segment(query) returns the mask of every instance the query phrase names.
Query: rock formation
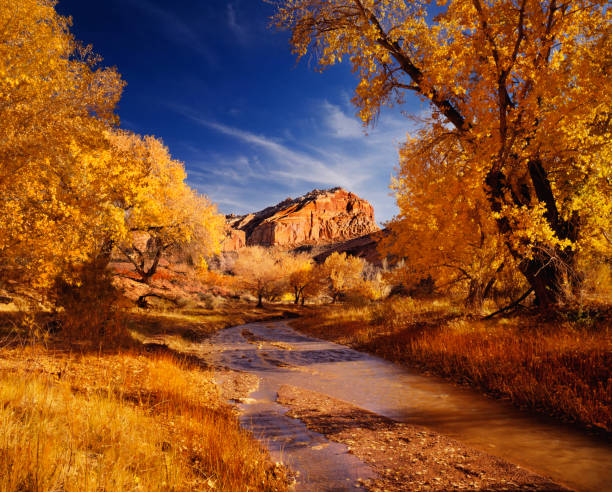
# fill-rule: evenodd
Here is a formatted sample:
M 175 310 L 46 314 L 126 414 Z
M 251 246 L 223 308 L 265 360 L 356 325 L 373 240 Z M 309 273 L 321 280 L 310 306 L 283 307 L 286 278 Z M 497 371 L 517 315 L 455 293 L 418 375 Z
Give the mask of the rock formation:
M 223 250 L 232 251 L 246 245 L 278 246 L 289 247 L 305 244 L 325 244 L 353 239 L 380 230 L 375 221 L 373 207 L 366 201 L 340 187 L 327 190 L 315 190 L 297 199 L 289 198 L 278 204 L 255 213 L 242 216 L 229 215 L 227 219 L 229 228 Z
M 246 237 L 245 232 L 241 230 L 235 229 L 228 224 L 225 230 L 225 237 L 222 243 L 222 250 L 226 252 L 231 251 L 235 251 L 245 246 L 246 246 Z

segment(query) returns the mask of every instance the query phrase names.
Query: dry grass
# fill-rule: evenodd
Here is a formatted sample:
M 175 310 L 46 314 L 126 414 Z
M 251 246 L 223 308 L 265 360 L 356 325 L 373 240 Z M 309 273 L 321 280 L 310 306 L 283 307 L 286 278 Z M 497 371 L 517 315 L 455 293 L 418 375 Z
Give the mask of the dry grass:
M 51 338 L 33 340 L 18 332 L 19 343 L 0 348 L 0 491 L 93 490 L 229 490 L 286 490 L 287 484 L 283 469 L 272 464 L 267 454 L 249 434 L 240 428 L 231 408 L 222 403 L 210 371 L 168 353 L 150 353 L 135 345 L 105 353 L 84 345 L 70 347 Z M 142 331 L 155 316 L 139 316 Z M 165 330 L 170 332 L 174 319 L 165 312 Z M 77 355 L 71 353 L 76 347 L 82 352 Z
M 496 396 L 508 399 L 518 406 L 542 412 L 589 427 L 612 431 L 612 344 L 609 315 L 596 318 L 594 313 L 568 313 L 553 320 L 529 315 L 483 321 L 478 318 L 464 316 L 450 301 L 415 301 L 411 299 L 394 299 L 384 303 L 358 307 L 345 306 L 325 307 L 308 311 L 305 317 L 291 322 L 294 326 L 317 336 L 348 345 L 478 388 Z
M 139 341 L 161 338 L 165 341 L 173 340 L 173 349 L 180 350 L 192 342 L 198 342 L 221 329 L 257 321 L 276 319 L 292 316 L 301 310 L 293 305 L 275 304 L 267 304 L 262 308 L 258 308 L 253 304 L 249 304 L 242 302 L 234 302 L 227 300 L 219 309 L 192 308 L 161 311 L 133 310 L 128 316 L 128 327 L 133 337 Z

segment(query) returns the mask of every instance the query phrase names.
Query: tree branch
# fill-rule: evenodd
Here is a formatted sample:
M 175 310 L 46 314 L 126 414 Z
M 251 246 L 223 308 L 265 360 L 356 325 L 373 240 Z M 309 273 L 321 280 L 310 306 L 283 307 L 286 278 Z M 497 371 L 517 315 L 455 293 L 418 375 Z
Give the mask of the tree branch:
M 525 299 L 533 292 L 533 288 L 530 288 L 520 297 L 514 301 L 510 304 L 499 310 L 484 317 L 483 320 L 491 319 L 492 318 L 501 313 L 509 310 L 517 306 L 518 306 L 519 303 Z
M 425 92 L 422 86 L 424 76 L 421 70 L 413 64 L 412 60 L 405 54 L 397 41 L 393 42 L 389 40 L 388 35 L 375 15 L 364 7 L 361 0 L 354 0 L 355 3 L 366 21 L 372 24 L 376 29 L 380 37 L 377 42 L 388 51 L 399 64 L 403 71 L 414 81 L 416 90 L 423 96 L 430 100 L 447 118 L 455 127 L 459 131 L 463 133 L 467 131 L 471 126 L 449 100 L 443 98 L 435 88 Z

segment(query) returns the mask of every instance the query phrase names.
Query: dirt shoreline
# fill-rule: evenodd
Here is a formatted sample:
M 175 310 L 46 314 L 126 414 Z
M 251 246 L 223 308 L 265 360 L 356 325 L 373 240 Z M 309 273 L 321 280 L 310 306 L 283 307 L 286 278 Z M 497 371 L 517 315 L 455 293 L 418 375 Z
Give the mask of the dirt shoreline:
M 283 385 L 278 392 L 277 402 L 289 408 L 288 416 L 301 420 L 310 429 L 325 435 L 329 440 L 346 444 L 354 455 L 373 468 L 379 478 L 362 484 L 365 488 L 374 492 L 420 490 L 446 491 L 453 490 L 512 490 L 565 491 L 570 490 L 548 479 L 499 458 L 466 446 L 455 440 L 422 427 L 397 422 L 329 396 L 289 385 Z

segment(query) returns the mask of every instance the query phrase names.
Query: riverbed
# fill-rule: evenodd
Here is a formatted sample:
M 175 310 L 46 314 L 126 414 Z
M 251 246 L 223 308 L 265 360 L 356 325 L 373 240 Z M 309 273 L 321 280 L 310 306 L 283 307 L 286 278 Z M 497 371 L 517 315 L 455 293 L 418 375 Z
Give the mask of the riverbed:
M 425 376 L 370 355 L 343 346 L 304 335 L 290 328 L 284 320 L 249 324 L 219 331 L 204 343 L 206 356 L 215 366 L 256 375 L 259 379 L 259 387 L 240 403 L 242 424 L 251 430 L 268 448 L 276 459 L 286 463 L 298 472 L 298 490 L 362 490 L 360 484 L 374 477 L 372 470 L 350 452 L 345 444 L 327 441 L 324 436 L 309 429 L 300 421 L 286 416 L 287 408 L 276 403 L 276 394 L 281 385 L 289 385 L 318 392 L 396 421 L 426 427 L 480 450 L 526 468 L 576 490 L 597 492 L 612 490 L 612 444 L 606 439 L 548 419 L 525 413 L 505 402 L 491 399 L 478 393 L 431 376 Z

